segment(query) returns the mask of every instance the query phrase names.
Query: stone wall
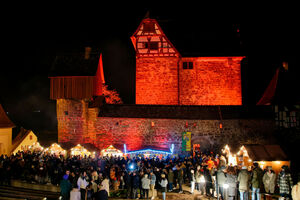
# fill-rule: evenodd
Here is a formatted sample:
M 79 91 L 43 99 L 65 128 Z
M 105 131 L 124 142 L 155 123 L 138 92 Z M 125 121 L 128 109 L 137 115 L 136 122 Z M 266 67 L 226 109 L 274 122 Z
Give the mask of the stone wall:
M 173 57 L 156 57 L 151 58 L 147 57 L 148 58 L 137 58 L 136 61 L 136 104 L 153 104 L 170 105 L 174 105 L 178 104 L 178 64 L 179 58 Z
M 179 69 L 180 104 L 183 105 L 242 105 L 241 76 L 241 69 L 240 62 L 243 57 L 197 57 L 193 58 L 183 58 Z M 193 62 L 193 69 L 183 69 L 182 62 Z
M 186 57 L 182 58 L 170 57 L 140 57 L 136 59 L 136 104 L 147 104 L 170 105 L 242 105 L 241 74 L 241 67 L 240 63 L 243 57 Z M 183 62 L 193 62 L 193 69 L 183 69 Z
M 126 112 L 116 117 L 109 117 L 109 114 L 102 113 L 102 117 L 98 115 L 102 108 L 88 108 L 87 103 L 83 101 L 65 100 L 57 100 L 58 132 L 58 138 L 59 142 L 71 142 L 75 144 L 80 143 L 92 143 L 101 150 L 112 144 L 119 148 L 123 149 L 123 144 L 127 145 L 128 150 L 133 150 L 150 147 L 161 149 L 168 149 L 173 143 L 175 146 L 175 151 L 179 152 L 181 148 L 181 134 L 185 131 L 192 131 L 192 143 L 199 143 L 203 147 L 209 148 L 219 146 L 225 144 L 257 144 L 266 142 L 265 138 L 273 134 L 274 128 L 274 120 L 269 117 L 263 118 L 255 117 L 247 118 L 243 117 L 233 119 L 225 118 L 221 120 L 216 118 L 214 119 L 194 119 L 176 118 L 172 119 L 139 117 L 126 117 Z M 219 127 L 222 122 L 222 128 Z M 160 108 L 158 106 L 158 113 Z

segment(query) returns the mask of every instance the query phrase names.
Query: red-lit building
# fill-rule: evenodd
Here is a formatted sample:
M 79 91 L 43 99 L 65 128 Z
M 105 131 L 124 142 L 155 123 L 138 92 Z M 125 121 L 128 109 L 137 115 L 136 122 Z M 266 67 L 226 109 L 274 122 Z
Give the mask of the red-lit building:
M 136 104 L 130 105 L 112 105 L 95 102 L 101 95 L 101 85 L 104 80 L 100 55 L 90 53 L 58 57 L 54 64 L 56 70 L 50 78 L 51 84 L 50 98 L 57 101 L 58 143 L 70 142 L 76 144 L 91 143 L 100 149 L 107 148 L 110 144 L 122 150 L 124 143 L 129 151 L 145 148 L 151 148 L 163 150 L 168 150 L 174 143 L 174 152 L 181 152 L 182 132 L 190 131 L 192 144 L 201 144 L 201 147 L 210 147 L 224 143 L 244 143 L 253 137 L 260 141 L 262 135 L 268 135 L 272 133 L 274 128 L 274 122 L 271 108 L 262 107 L 249 109 L 242 106 L 241 75 L 241 61 L 244 56 L 220 56 L 210 57 L 188 56 L 176 49 L 171 40 L 164 34 L 163 30 L 155 19 L 144 18 L 131 38 L 136 54 Z
M 136 52 L 136 104 L 176 105 L 242 105 L 241 76 L 241 61 L 244 57 L 243 56 L 209 57 L 183 57 L 181 54 L 167 37 L 155 19 L 144 18 L 138 28 L 131 38 L 133 44 Z

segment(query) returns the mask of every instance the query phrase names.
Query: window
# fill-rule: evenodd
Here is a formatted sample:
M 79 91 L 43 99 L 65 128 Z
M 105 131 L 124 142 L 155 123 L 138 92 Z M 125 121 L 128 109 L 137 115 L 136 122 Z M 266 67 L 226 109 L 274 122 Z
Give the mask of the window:
M 155 24 L 152 22 L 148 22 L 150 23 L 146 23 L 145 22 L 143 31 L 146 32 L 155 32 Z
M 159 47 L 158 42 L 147 42 L 149 43 L 145 43 L 145 48 L 148 48 L 150 50 L 158 50 L 158 45 Z
M 183 62 L 183 69 L 193 69 L 193 62 Z
M 275 122 L 278 128 L 297 128 L 297 130 L 300 126 L 300 116 L 299 112 L 294 110 L 290 111 L 285 107 L 283 108 L 278 108 L 278 106 L 276 106 L 275 109 Z

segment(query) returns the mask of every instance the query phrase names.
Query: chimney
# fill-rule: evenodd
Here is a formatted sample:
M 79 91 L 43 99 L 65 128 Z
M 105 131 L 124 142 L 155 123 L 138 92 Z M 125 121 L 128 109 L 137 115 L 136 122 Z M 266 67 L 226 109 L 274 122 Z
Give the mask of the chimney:
M 90 58 L 90 54 L 92 49 L 91 47 L 85 47 L 85 58 L 84 56 L 85 60 L 88 60 Z

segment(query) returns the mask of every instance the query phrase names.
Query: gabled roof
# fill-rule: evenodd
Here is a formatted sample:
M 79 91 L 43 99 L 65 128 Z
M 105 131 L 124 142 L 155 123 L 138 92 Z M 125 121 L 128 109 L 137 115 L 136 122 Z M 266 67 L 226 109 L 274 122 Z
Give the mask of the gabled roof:
M 97 69 L 100 56 L 100 53 L 96 52 L 91 52 L 88 59 L 85 58 L 85 54 L 84 53 L 80 53 L 65 55 L 60 55 L 56 56 L 49 73 L 49 77 L 62 76 L 95 76 L 96 74 Z
M 10 152 L 14 152 L 16 149 L 29 134 L 31 133 L 35 135 L 32 130 L 27 130 L 22 128 L 17 136 L 13 139 L 12 144 L 12 151 Z
M 0 128 L 14 128 L 15 126 L 13 122 L 9 119 L 3 108 L 1 104 L 0 105 Z
M 181 19 L 167 20 L 156 20 L 164 32 L 166 36 L 169 40 L 183 57 L 195 57 L 228 56 L 242 56 L 246 53 L 244 53 L 240 44 L 240 39 L 236 35 L 238 34 L 234 30 L 230 24 L 226 25 L 222 24 L 210 24 L 206 23 L 204 19 L 200 22 L 190 18 L 188 22 L 186 18 Z

